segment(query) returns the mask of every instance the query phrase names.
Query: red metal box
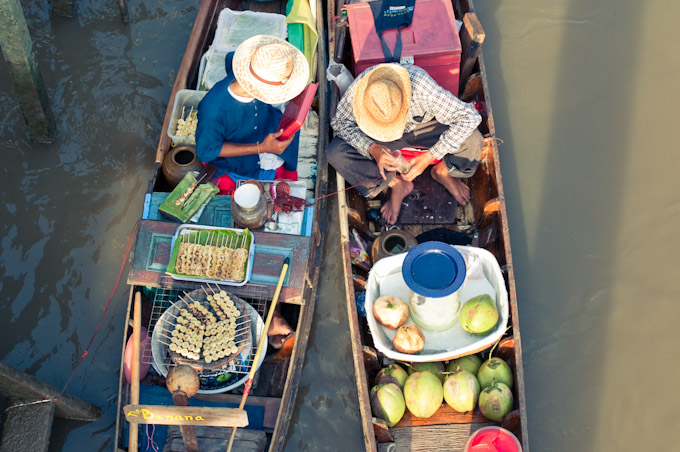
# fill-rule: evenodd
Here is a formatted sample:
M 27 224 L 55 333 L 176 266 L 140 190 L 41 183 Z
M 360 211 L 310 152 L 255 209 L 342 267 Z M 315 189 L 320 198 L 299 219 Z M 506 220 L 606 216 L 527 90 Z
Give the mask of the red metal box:
M 413 64 L 421 67 L 427 71 L 429 75 L 443 87 L 458 96 L 461 45 L 454 14 L 450 0 L 416 0 L 411 26 L 401 29 L 402 51 L 401 57 L 413 57 Z M 375 29 L 373 16 L 370 6 L 366 3 L 347 4 L 347 13 L 353 53 L 353 71 L 355 76 L 371 66 L 384 62 L 384 56 L 380 39 Z M 383 37 L 392 52 L 396 44 L 397 29 L 383 31 Z

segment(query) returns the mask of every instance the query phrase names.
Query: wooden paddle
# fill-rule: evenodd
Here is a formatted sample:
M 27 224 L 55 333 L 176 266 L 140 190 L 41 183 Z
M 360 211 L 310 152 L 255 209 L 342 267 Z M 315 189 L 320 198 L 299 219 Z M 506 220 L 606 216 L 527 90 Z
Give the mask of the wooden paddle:
M 132 334 L 133 346 L 130 388 L 130 400 L 131 404 L 135 405 L 139 404 L 139 387 L 141 335 L 141 292 L 136 292 L 135 297 L 133 311 L 133 332 Z M 138 452 L 138 423 L 130 423 L 129 430 L 129 443 L 128 452 Z
M 262 352 L 265 348 L 264 345 L 267 340 L 267 333 L 273 317 L 283 283 L 289 264 L 289 259 L 287 256 L 284 261 L 273 299 L 269 308 L 265 324 L 259 339 L 257 350 L 250 369 L 247 380 L 244 386 L 244 391 L 238 408 L 243 410 L 249 393 L 260 356 Z M 237 429 L 237 427 L 233 427 L 226 452 L 231 452 Z

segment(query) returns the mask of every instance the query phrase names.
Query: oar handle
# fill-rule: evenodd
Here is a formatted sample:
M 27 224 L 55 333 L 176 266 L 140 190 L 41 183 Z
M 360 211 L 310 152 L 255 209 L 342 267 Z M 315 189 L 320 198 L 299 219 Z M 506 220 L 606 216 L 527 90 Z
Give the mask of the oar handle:
M 290 260 L 287 256 L 284 261 L 279 279 L 276 288 L 265 322 L 264 327 L 260 336 L 255 356 L 252 363 L 245 386 L 239 408 L 243 410 L 251 387 L 253 378 L 257 368 L 257 364 L 264 348 L 263 345 L 267 339 L 267 333 L 272 320 L 285 277 L 290 261 Z M 231 451 L 236 433 L 236 427 L 233 427 L 227 448 L 227 452 Z

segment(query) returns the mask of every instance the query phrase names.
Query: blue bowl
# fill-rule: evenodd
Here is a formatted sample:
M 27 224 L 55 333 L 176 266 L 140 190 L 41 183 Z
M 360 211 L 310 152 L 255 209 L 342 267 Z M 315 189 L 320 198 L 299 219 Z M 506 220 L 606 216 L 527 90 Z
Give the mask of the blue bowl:
M 466 272 L 466 266 L 463 256 L 452 246 L 443 242 L 429 241 L 418 245 L 409 251 L 402 265 L 402 275 L 408 287 L 414 292 L 422 296 L 432 298 L 439 298 L 447 296 L 459 289 L 465 280 Z

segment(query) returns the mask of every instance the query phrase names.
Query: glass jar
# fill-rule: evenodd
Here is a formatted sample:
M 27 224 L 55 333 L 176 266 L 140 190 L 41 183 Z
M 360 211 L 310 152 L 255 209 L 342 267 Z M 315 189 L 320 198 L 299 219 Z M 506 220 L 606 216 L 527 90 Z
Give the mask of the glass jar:
M 410 291 L 409 301 L 410 309 L 409 313 L 413 321 L 424 330 L 435 331 L 444 331 L 455 325 L 458 320 L 460 304 L 459 290 L 465 280 L 466 272 L 465 262 L 461 254 L 451 245 L 442 242 L 430 241 L 418 245 L 409 251 L 404 260 L 402 267 L 402 275 Z
M 251 229 L 258 229 L 262 227 L 267 219 L 267 210 L 265 200 L 261 190 L 257 185 L 250 183 L 246 183 L 237 188 L 234 193 L 231 204 L 232 219 L 238 227 Z

